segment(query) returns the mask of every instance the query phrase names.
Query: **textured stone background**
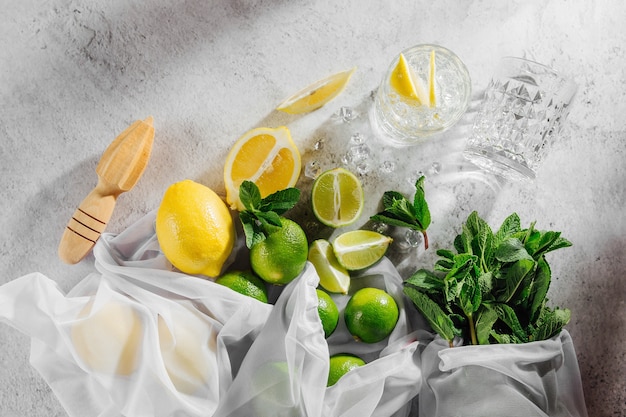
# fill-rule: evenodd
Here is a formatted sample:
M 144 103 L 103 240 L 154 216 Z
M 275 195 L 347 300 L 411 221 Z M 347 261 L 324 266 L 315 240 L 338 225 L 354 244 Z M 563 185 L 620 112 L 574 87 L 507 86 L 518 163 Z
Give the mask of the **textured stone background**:
M 373 214 L 382 191 L 393 188 L 409 192 L 416 173 L 426 172 L 434 219 L 431 237 L 434 247 L 447 245 L 468 213 L 475 210 L 495 225 L 515 210 L 526 224 L 536 219 L 538 227 L 559 230 L 575 245 L 550 258 L 554 279 L 550 294 L 552 303 L 573 309 L 573 319 L 568 328 L 575 342 L 590 416 L 626 416 L 625 353 L 626 301 L 626 186 L 626 32 L 623 28 L 626 6 L 621 0 L 593 1 L 403 1 L 387 2 L 366 1 L 244 0 L 117 0 L 98 2 L 74 0 L 23 0 L 4 3 L 0 23 L 0 284 L 37 270 L 55 280 L 65 292 L 94 270 L 91 255 L 75 267 L 62 264 L 56 256 L 57 243 L 72 212 L 97 181 L 93 170 L 105 147 L 133 120 L 153 115 L 157 132 L 151 162 L 134 191 L 121 196 L 107 232 L 120 232 L 158 205 L 168 184 L 189 177 L 223 193 L 222 176 L 223 161 L 232 142 L 251 127 L 288 125 L 307 163 L 315 160 L 323 167 L 338 165 L 353 133 L 363 133 L 375 151 L 369 171 L 361 175 L 369 197 L 366 214 Z M 366 115 L 372 95 L 388 63 L 400 50 L 417 43 L 438 43 L 455 51 L 469 66 L 477 99 L 499 57 L 506 55 L 524 56 L 553 66 L 574 77 L 580 87 L 563 141 L 555 145 L 534 182 L 527 184 L 500 184 L 462 164 L 458 158 L 476 103 L 457 127 L 439 139 L 405 150 L 384 148 L 369 134 Z M 29 366 L 29 338 L 3 324 L 0 328 L 0 416 L 65 416 L 65 412 L 41 377 Z M 328 106 L 300 118 L 278 114 L 273 109 L 282 99 L 320 77 L 355 66 L 359 67 L 346 91 Z M 361 116 L 348 125 L 332 117 L 343 105 L 358 111 Z M 418 254 L 401 263 L 406 270 L 429 264 L 429 257 Z M 391 174 L 381 175 L 378 166 L 388 160 L 397 166 Z M 321 141 L 325 148 L 315 152 L 314 145 Z M 311 181 L 303 177 L 301 186 L 305 189 Z

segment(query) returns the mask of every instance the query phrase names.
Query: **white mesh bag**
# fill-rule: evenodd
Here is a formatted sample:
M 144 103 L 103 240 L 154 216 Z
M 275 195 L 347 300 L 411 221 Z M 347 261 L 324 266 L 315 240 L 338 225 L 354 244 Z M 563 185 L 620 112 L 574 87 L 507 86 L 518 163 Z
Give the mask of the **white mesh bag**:
M 579 369 L 571 337 L 565 329 L 560 334 L 548 340 L 519 344 L 502 344 L 471 346 L 449 347 L 447 342 L 438 337 L 425 348 L 422 357 L 423 384 L 419 396 L 419 412 L 420 416 L 439 417 L 461 416 L 558 417 L 587 417 Z

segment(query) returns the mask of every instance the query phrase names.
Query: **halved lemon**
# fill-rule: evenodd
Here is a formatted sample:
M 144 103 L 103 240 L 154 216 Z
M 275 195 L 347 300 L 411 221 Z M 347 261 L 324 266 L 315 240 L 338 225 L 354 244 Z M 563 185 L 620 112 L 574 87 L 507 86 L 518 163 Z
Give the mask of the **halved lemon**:
M 364 201 L 364 193 L 359 179 L 351 172 L 343 168 L 335 168 L 324 172 L 317 177 L 313 185 L 311 197 L 313 212 L 317 219 L 325 225 L 335 228 L 352 224 L 358 219 L 362 212 Z
M 321 107 L 341 93 L 344 90 L 356 68 L 336 73 L 314 83 L 299 91 L 282 102 L 276 109 L 289 114 L 301 114 L 313 111 Z
M 350 284 L 350 276 L 348 272 L 344 267 L 340 265 L 334 253 L 331 243 L 324 239 L 318 239 L 313 242 L 309 250 L 308 259 L 313 265 L 320 279 L 320 285 L 326 290 L 333 293 L 347 294 Z
M 338 236 L 332 243 L 333 250 L 338 261 L 347 271 L 363 269 L 373 265 L 383 257 L 392 241 L 391 237 L 386 236 L 374 231 L 364 230 L 352 230 L 344 233 Z
M 262 127 L 250 130 L 237 140 L 229 152 L 225 161 L 224 174 L 227 201 L 232 209 L 243 210 L 244 207 L 239 198 L 239 188 L 242 182 L 246 180 L 254 182 L 258 187 L 262 198 L 283 189 L 295 186 L 301 171 L 301 156 L 291 137 L 290 131 L 286 126 L 275 128 Z
M 401 97 L 416 101 L 418 105 L 428 105 L 429 101 L 429 97 L 421 79 L 407 61 L 403 53 L 401 53 L 397 64 L 391 74 L 389 82 L 391 86 Z

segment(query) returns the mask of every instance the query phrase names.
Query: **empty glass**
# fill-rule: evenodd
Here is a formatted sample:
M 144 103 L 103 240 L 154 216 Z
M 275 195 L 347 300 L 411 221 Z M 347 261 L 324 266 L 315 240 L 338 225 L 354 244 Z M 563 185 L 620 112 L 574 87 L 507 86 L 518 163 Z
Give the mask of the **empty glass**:
M 463 155 L 477 165 L 507 179 L 535 179 L 536 170 L 551 143 L 555 141 L 569 112 L 577 87 L 575 83 L 547 66 L 521 58 L 507 57 L 502 59 L 485 92 L 484 98 L 475 119 L 472 132 Z

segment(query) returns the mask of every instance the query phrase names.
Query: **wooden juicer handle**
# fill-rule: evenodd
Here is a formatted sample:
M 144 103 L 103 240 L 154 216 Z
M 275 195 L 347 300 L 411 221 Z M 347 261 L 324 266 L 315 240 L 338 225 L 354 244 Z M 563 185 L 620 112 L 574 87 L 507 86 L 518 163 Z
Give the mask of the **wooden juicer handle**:
M 77 263 L 89 253 L 105 229 L 115 207 L 117 197 L 122 193 L 132 189 L 141 176 L 147 165 L 150 155 L 154 136 L 153 119 L 150 117 L 145 120 L 135 122 L 115 139 L 105 151 L 96 168 L 98 179 L 97 185 L 85 198 L 80 204 L 69 221 L 65 229 L 58 248 L 58 256 L 65 262 L 71 264 Z

